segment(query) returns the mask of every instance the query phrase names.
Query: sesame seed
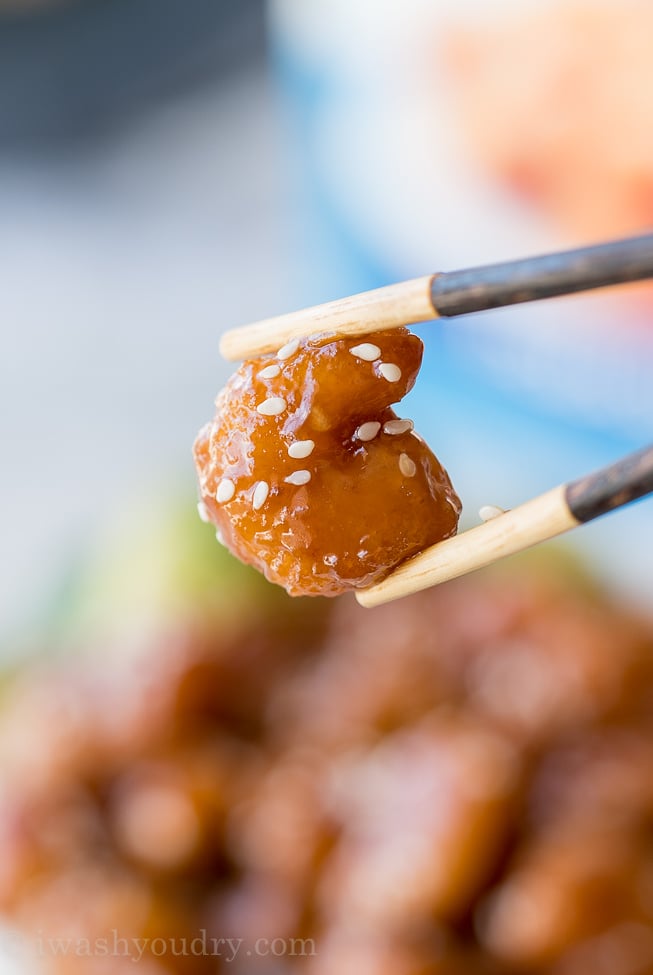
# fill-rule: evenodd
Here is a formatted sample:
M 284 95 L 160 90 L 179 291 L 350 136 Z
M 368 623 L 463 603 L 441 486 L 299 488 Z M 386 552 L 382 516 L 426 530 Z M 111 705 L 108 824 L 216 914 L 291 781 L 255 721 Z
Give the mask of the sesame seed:
M 289 456 L 294 459 L 303 459 L 309 456 L 313 452 L 315 445 L 313 440 L 309 439 L 308 440 L 296 441 L 288 446 L 288 452 Z
M 369 421 L 360 425 L 356 430 L 353 437 L 363 442 L 368 442 L 374 439 L 377 435 L 381 427 L 380 422 L 374 421 Z
M 205 503 L 200 500 L 197 504 L 197 508 L 198 514 L 201 520 L 206 523 L 210 521 L 208 509 Z
M 381 351 L 379 347 L 371 343 L 363 343 L 353 347 L 349 350 L 351 354 L 363 360 L 372 362 L 381 357 Z
M 235 491 L 235 486 L 233 481 L 228 478 L 224 478 L 219 482 L 216 492 L 216 500 L 220 503 L 227 503 L 233 498 Z
M 299 346 L 299 339 L 292 339 L 281 347 L 277 353 L 277 358 L 281 360 L 286 360 L 295 354 Z
M 255 488 L 252 501 L 253 510 L 259 510 L 264 504 L 267 499 L 269 492 L 269 484 L 265 481 L 259 481 Z
M 269 379 L 276 378 L 280 374 L 281 370 L 280 365 L 274 363 L 262 369 L 258 374 L 258 378 L 263 379 Z
M 285 399 L 282 397 L 270 397 L 257 406 L 257 412 L 262 415 L 267 416 L 276 416 L 280 414 L 285 410 L 287 405 Z
M 285 478 L 285 482 L 297 486 L 301 486 L 307 484 L 311 479 L 311 473 L 307 470 L 298 470 Z
M 482 521 L 485 522 L 492 520 L 506 512 L 501 507 L 494 505 L 484 505 L 479 510 L 479 515 Z
M 380 375 L 389 382 L 393 383 L 399 381 L 402 375 L 401 370 L 395 363 L 380 363 L 378 369 Z
M 226 546 L 226 543 L 223 536 L 221 531 L 218 529 L 216 532 L 216 539 L 221 545 Z
M 399 467 L 402 474 L 406 477 L 413 477 L 416 472 L 416 463 L 405 453 L 401 453 L 399 459 Z
M 391 435 L 400 435 L 413 430 L 413 421 L 406 419 L 398 419 L 389 421 L 384 424 L 383 429 L 384 433 Z

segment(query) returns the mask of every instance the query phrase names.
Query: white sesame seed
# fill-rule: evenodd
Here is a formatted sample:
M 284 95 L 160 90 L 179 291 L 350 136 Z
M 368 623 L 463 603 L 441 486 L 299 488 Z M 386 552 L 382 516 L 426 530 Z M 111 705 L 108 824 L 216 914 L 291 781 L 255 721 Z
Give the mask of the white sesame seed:
M 299 346 L 299 339 L 292 339 L 281 347 L 277 353 L 277 358 L 281 360 L 286 360 L 295 354 Z
M 381 357 L 381 351 L 379 347 L 371 343 L 363 343 L 353 347 L 349 350 L 351 354 L 363 360 L 372 362 Z
M 416 463 L 405 453 L 401 453 L 399 459 L 399 467 L 402 474 L 406 477 L 413 477 L 416 472 Z
M 479 515 L 482 521 L 485 522 L 489 521 L 505 513 L 504 509 L 498 506 L 492 505 L 484 505 L 479 510 Z
M 262 369 L 258 374 L 258 378 L 263 379 L 269 379 L 276 378 L 280 374 L 281 370 L 280 365 L 274 363 Z
M 235 491 L 235 486 L 233 481 L 228 478 L 224 478 L 219 482 L 216 492 L 216 500 L 220 503 L 227 503 L 233 498 Z
M 227 544 L 226 543 L 223 536 L 221 531 L 218 529 L 216 532 L 216 539 L 221 545 L 225 546 Z
M 201 520 L 206 523 L 210 521 L 208 509 L 205 503 L 200 500 L 197 504 L 197 508 L 198 514 Z
M 265 481 L 259 481 L 255 488 L 252 501 L 253 510 L 259 510 L 264 504 L 267 499 L 269 492 L 269 484 Z
M 380 421 L 369 421 L 360 425 L 356 430 L 353 437 L 363 442 L 368 442 L 374 439 L 377 435 L 381 427 Z
M 413 422 L 409 419 L 398 419 L 389 421 L 384 424 L 383 429 L 384 433 L 391 435 L 400 435 L 413 430 Z
M 289 456 L 294 459 L 303 459 L 309 456 L 313 452 L 315 445 L 314 441 L 310 439 L 306 440 L 296 441 L 288 446 L 288 451 Z
M 393 383 L 399 381 L 402 375 L 401 370 L 395 363 L 379 363 L 378 370 L 380 375 L 389 382 Z
M 285 399 L 282 397 L 270 397 L 257 406 L 257 412 L 262 415 L 269 416 L 276 416 L 280 414 L 285 410 L 287 405 Z
M 301 486 L 307 484 L 311 479 L 311 473 L 307 470 L 298 470 L 285 478 L 285 482 L 297 486 Z

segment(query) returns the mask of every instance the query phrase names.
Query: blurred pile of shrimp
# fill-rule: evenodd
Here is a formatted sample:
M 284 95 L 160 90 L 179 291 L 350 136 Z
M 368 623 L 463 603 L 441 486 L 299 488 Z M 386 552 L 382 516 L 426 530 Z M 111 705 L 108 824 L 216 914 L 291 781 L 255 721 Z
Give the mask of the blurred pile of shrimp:
M 379 975 L 547 973 L 631 975 L 653 971 L 653 623 L 621 608 L 559 557 L 459 581 L 373 612 L 362 610 L 351 597 L 293 600 L 248 568 L 235 566 L 212 532 L 184 507 L 157 525 L 132 527 L 127 544 L 80 579 L 63 658 L 39 661 L 7 684 L 0 721 L 0 908 L 9 927 L 0 937 L 22 974 L 127 972 L 137 962 L 151 975 L 219 972 L 324 975 L 336 971 Z

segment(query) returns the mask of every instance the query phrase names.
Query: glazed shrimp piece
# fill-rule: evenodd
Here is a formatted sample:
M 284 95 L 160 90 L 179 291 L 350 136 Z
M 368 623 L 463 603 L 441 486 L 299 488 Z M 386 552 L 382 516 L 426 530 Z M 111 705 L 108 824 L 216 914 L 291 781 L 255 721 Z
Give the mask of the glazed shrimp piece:
M 245 361 L 218 396 L 216 417 L 199 433 L 194 449 L 201 493 L 200 514 L 218 527 L 219 537 L 237 557 L 261 570 L 269 580 L 285 587 L 290 594 L 335 596 L 347 590 L 365 588 L 389 573 L 397 564 L 456 531 L 461 504 L 444 469 L 408 420 L 398 418 L 391 407 L 413 387 L 421 362 L 423 342 L 404 328 L 372 334 L 364 340 L 318 336 L 288 343 L 276 355 Z

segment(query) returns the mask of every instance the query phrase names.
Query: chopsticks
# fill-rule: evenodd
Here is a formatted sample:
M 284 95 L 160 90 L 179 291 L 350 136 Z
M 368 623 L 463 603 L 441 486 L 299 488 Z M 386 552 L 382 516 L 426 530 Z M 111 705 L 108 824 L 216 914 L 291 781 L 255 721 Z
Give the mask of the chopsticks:
M 653 278 L 653 233 L 593 246 L 462 270 L 432 274 L 266 320 L 224 333 L 219 350 L 227 359 L 236 360 L 274 352 L 291 340 L 317 333 L 347 338 L 441 317 L 453 317 L 478 311 L 646 279 Z M 357 593 L 358 603 L 369 608 L 458 577 L 528 548 L 653 493 L 653 445 L 583 478 L 557 487 L 470 530 L 432 546 L 407 561 L 377 585 Z
M 237 360 L 275 351 L 292 339 L 315 333 L 333 332 L 340 336 L 359 336 L 370 332 L 429 320 L 440 317 L 453 317 L 479 311 L 635 281 L 653 277 L 653 233 L 552 254 L 467 269 L 432 274 L 259 322 L 226 332 L 221 339 L 220 350 L 225 359 Z
M 356 594 L 357 601 L 364 607 L 373 607 L 436 585 L 478 569 L 558 535 L 653 493 L 653 444 L 587 476 L 555 488 L 478 526 L 428 548 L 401 565 L 381 582 Z

